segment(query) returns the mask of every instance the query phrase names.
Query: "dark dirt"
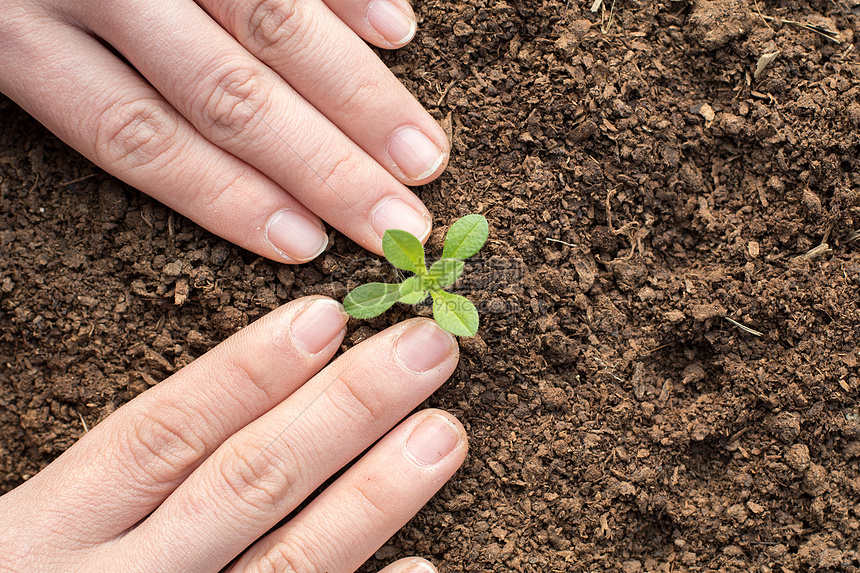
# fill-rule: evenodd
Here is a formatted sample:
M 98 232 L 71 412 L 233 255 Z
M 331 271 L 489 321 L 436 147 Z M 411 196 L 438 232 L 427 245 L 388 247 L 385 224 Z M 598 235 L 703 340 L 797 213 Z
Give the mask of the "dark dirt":
M 412 45 L 384 59 L 451 134 L 452 165 L 438 181 L 417 191 L 437 218 L 430 251 L 435 253 L 446 224 L 467 212 L 483 212 L 491 222 L 491 238 L 466 290 L 484 312 L 479 337 L 463 340 L 461 367 L 429 403 L 455 412 L 470 432 L 472 449 L 464 468 L 423 511 L 379 552 L 366 570 L 405 554 L 423 554 L 445 571 L 857 571 L 860 567 L 860 241 L 860 62 L 854 35 L 860 33 L 859 1 L 607 1 L 593 14 L 587 1 L 417 3 L 421 31 Z M 7 101 L 0 101 L 0 491 L 7 491 L 35 473 L 117 407 L 186 364 L 234 331 L 285 301 L 314 292 L 341 296 L 366 275 L 365 253 L 337 234 L 321 259 L 301 267 L 280 267 L 234 248 L 97 170 Z M 351 324 L 347 345 L 411 314 L 404 308 L 375 320 Z M 778 56 L 756 76 L 760 57 L 777 52 Z

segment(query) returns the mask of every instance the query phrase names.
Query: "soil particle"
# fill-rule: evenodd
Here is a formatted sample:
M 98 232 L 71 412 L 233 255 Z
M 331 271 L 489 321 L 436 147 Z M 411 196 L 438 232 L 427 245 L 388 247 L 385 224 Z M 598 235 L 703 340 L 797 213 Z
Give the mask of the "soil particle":
M 771 431 L 775 437 L 788 444 L 792 443 L 799 437 L 801 430 L 800 417 L 795 414 L 787 412 L 782 412 L 775 417 L 771 426 Z
M 109 179 L 101 183 L 98 188 L 99 204 L 99 210 L 102 220 L 111 223 L 122 220 L 125 216 L 129 202 L 125 191 L 120 183 L 113 179 Z
M 552 364 L 564 364 L 573 362 L 579 354 L 580 350 L 579 346 L 571 338 L 560 332 L 557 331 L 546 334 L 541 341 L 546 359 Z
M 647 266 L 640 260 L 636 260 L 618 261 L 614 262 L 611 266 L 617 285 L 622 291 L 635 291 L 644 284 L 647 278 L 648 272 Z
M 697 321 L 704 321 L 713 318 L 726 316 L 727 312 L 726 310 L 720 303 L 712 303 L 708 304 L 697 304 L 691 306 L 690 311 L 693 318 Z
M 791 468 L 797 472 L 802 473 L 809 467 L 810 461 L 810 456 L 808 447 L 803 444 L 793 444 L 787 451 L 785 455 L 785 461 Z
M 247 315 L 238 309 L 232 306 L 226 306 L 214 315 L 211 321 L 212 325 L 217 331 L 223 335 L 228 335 L 242 328 L 248 324 L 248 319 Z
M 825 492 L 827 488 L 827 473 L 824 467 L 815 463 L 811 463 L 804 474 L 803 481 L 803 490 L 810 495 L 814 496 L 818 496 Z
M 690 15 L 690 23 L 693 27 L 691 33 L 703 48 L 711 50 L 723 47 L 731 41 L 749 32 L 752 28 L 752 15 L 746 0 L 696 0 Z

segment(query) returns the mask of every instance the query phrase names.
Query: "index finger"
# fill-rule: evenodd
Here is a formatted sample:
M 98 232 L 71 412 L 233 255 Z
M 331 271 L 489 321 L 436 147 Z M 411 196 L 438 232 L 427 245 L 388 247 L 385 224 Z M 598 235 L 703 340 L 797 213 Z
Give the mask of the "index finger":
M 443 130 L 359 36 L 320 0 L 269 0 L 262 2 L 248 2 L 244 0 L 201 0 L 200 4 L 253 55 L 277 72 L 292 87 L 402 183 L 414 186 L 428 182 L 441 172 L 448 157 L 448 142 Z M 385 17 L 404 13 L 386 0 L 377 0 L 366 7 L 367 17 L 363 26 L 353 23 L 366 33 L 370 22 L 378 20 L 377 13 Z M 345 15 L 354 21 L 365 2 L 350 2 L 349 8 L 336 4 Z

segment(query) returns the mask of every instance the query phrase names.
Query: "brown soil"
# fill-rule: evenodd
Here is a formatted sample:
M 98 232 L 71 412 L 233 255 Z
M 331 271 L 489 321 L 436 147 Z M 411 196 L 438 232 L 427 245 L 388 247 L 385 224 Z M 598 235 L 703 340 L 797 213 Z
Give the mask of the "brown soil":
M 445 225 L 466 212 L 484 212 L 492 224 L 484 263 L 472 266 L 469 295 L 484 311 L 479 337 L 463 339 L 461 367 L 429 403 L 453 411 L 470 431 L 472 450 L 462 470 L 413 522 L 382 548 L 368 570 L 403 554 L 424 554 L 446 571 L 858 571 L 860 539 L 860 368 L 860 65 L 854 37 L 860 30 L 858 0 L 814 1 L 607 1 L 593 14 L 589 2 L 474 0 L 453 3 L 430 0 L 417 4 L 421 32 L 412 45 L 384 58 L 447 129 L 453 141 L 452 165 L 438 181 L 417 191 L 437 218 L 430 253 L 436 252 Z M 338 234 L 323 257 L 303 267 L 280 267 L 230 246 L 92 167 L 5 99 L 0 102 L 0 491 L 7 491 L 39 470 L 117 407 L 203 353 L 227 335 L 285 301 L 314 292 L 339 296 L 363 279 L 364 253 Z M 376 320 L 351 324 L 349 345 L 413 312 L 403 307 Z M 761 55 L 779 51 L 779 56 L 755 77 Z M 779 19 L 819 26 L 817 33 Z M 778 19 L 764 23 L 756 9 Z

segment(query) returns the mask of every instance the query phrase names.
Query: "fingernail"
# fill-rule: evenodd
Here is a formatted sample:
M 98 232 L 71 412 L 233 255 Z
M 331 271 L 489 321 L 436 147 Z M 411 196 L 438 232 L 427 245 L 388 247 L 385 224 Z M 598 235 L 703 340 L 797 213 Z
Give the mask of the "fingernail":
M 400 569 L 397 570 L 397 573 L 437 573 L 437 569 L 432 564 L 425 560 L 420 558 L 413 558 Z
M 385 231 L 389 229 L 398 229 L 407 231 L 422 240 L 429 234 L 432 225 L 429 217 L 419 212 L 398 198 L 385 198 L 374 208 L 371 218 L 371 224 L 378 236 L 382 237 Z
M 415 428 L 406 443 L 406 451 L 409 456 L 420 465 L 435 465 L 452 451 L 460 441 L 460 436 L 457 428 L 444 417 L 437 415 L 429 415 Z
M 445 154 L 425 135 L 418 129 L 411 127 L 406 127 L 395 132 L 389 143 L 388 150 L 389 154 L 408 178 L 418 181 L 430 176 L 437 170 L 444 160 Z
M 422 320 L 413 325 L 401 335 L 396 344 L 395 352 L 400 364 L 407 369 L 417 373 L 423 373 L 435 367 L 445 360 L 454 350 L 457 344 L 454 338 L 432 321 Z
M 270 219 L 266 230 L 269 241 L 280 251 L 294 260 L 301 262 L 311 260 L 324 251 L 328 243 L 328 238 L 324 230 L 315 222 L 310 220 L 296 211 L 288 208 L 275 213 Z
M 372 27 L 391 44 L 396 45 L 404 44 L 411 40 L 415 33 L 417 25 L 415 20 L 392 3 L 385 0 L 376 0 L 369 5 L 367 13 L 368 20 Z
M 315 354 L 319 352 L 329 345 L 341 331 L 348 320 L 348 316 L 338 302 L 327 298 L 320 298 L 313 301 L 293 319 L 291 326 L 291 337 L 295 346 L 306 353 Z

